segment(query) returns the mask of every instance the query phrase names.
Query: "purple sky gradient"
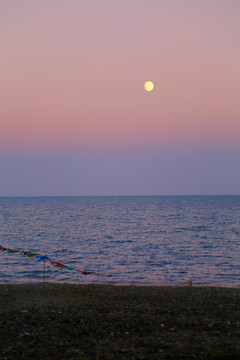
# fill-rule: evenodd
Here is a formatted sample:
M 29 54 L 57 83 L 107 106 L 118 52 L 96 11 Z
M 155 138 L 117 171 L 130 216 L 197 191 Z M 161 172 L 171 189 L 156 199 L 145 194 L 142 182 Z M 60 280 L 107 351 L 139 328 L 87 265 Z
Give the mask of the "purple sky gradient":
M 1 46 L 0 69 L 0 196 L 69 195 L 139 195 L 240 194 L 240 100 L 240 2 L 236 0 L 215 0 L 195 2 L 191 0 L 124 0 L 120 1 L 106 0 L 60 0 L 22 1 L 0 2 L 0 40 Z M 156 86 L 150 94 L 144 90 L 144 83 L 151 79 Z

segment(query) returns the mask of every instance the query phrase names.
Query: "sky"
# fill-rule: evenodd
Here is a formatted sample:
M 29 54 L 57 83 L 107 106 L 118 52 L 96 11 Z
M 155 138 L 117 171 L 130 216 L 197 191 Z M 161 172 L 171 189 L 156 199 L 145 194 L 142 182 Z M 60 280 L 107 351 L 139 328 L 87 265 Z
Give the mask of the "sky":
M 189 195 L 240 194 L 240 0 L 212 0 L 204 1 L 182 0 L 17 0 L 7 1 L 1 0 L 0 6 L 0 196 L 141 195 Z M 148 79 L 154 83 L 154 91 L 146 92 L 143 85 Z

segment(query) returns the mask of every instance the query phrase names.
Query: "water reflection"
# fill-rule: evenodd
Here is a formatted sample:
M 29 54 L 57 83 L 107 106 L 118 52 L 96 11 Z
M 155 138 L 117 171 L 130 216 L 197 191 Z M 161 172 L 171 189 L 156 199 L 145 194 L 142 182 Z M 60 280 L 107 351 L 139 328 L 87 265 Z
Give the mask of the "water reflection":
M 192 276 L 194 284 L 239 286 L 239 268 L 240 196 L 226 197 L 95 197 L 37 198 L 0 198 L 0 231 L 2 246 L 39 252 L 67 265 L 95 272 L 100 268 L 99 281 L 104 282 L 114 282 L 122 284 L 186 284 Z M 42 281 L 42 263 L 13 254 L 0 254 L 0 282 Z M 50 281 L 63 281 L 80 283 L 96 281 L 96 276 L 84 276 L 74 272 L 61 269 L 54 269 L 52 265 L 46 265 L 46 278 Z

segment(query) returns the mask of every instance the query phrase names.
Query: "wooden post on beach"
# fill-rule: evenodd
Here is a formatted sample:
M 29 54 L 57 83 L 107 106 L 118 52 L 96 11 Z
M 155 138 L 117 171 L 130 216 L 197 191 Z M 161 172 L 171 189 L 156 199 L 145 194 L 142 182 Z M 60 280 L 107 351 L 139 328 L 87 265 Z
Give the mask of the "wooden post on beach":
M 44 259 L 44 285 L 45 283 L 45 257 Z
M 98 285 L 99 277 L 100 267 L 98 267 L 97 278 L 97 283 Z

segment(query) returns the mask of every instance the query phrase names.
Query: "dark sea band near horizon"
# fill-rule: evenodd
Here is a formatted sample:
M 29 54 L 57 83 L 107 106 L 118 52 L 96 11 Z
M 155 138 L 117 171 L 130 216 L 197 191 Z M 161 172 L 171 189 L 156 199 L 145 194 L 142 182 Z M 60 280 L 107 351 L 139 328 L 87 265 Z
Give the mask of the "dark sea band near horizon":
M 52 282 L 85 283 L 98 283 L 149 285 L 186 285 L 191 278 L 195 286 L 219 286 L 240 287 L 240 196 L 145 196 L 67 197 L 0 197 L 0 245 L 13 249 L 36 252 L 71 267 L 83 269 L 95 273 L 85 276 L 78 272 L 54 267 L 47 261 L 46 266 L 46 281 Z M 43 263 L 19 254 L 9 254 L 0 251 L 0 283 L 43 282 Z

